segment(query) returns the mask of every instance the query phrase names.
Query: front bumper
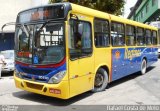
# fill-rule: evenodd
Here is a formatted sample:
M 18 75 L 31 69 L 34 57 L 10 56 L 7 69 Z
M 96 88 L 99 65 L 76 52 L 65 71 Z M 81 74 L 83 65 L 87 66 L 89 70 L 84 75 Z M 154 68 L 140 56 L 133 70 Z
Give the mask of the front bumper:
M 63 99 L 67 99 L 71 98 L 69 96 L 69 85 L 68 81 L 62 81 L 58 84 L 51 84 L 36 82 L 22 79 L 18 78 L 14 73 L 14 79 L 16 87 L 21 89 L 24 90 L 35 93 L 48 96 L 59 98 Z

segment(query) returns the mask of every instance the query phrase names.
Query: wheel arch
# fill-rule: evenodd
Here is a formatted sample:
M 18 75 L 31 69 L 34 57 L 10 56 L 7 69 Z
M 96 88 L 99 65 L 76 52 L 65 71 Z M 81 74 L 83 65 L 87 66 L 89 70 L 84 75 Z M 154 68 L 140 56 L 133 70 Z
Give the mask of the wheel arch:
M 102 64 L 100 65 L 99 66 L 95 68 L 95 73 L 94 78 L 95 80 L 95 76 L 98 70 L 98 69 L 102 68 L 107 72 L 108 76 L 109 83 L 111 80 L 110 81 L 111 76 L 110 78 L 111 74 L 109 66 L 110 65 Z
M 144 56 L 143 58 L 142 56 L 141 62 L 142 64 L 143 59 L 145 59 L 147 64 L 147 68 L 148 66 L 148 60 L 146 56 Z
M 147 61 L 145 62 L 149 62 L 147 60 L 147 57 L 143 57 L 142 60 L 145 59 Z

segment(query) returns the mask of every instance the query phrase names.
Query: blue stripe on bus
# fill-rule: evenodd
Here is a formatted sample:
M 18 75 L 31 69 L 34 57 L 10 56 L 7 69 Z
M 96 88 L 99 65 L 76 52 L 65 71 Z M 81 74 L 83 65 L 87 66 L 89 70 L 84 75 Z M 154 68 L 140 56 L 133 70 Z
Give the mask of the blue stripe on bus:
M 149 66 L 158 60 L 157 55 L 158 57 L 158 48 L 151 48 L 141 47 L 139 48 L 122 48 L 112 49 L 112 57 L 113 55 L 112 60 L 112 81 L 116 80 L 133 73 L 140 71 L 141 67 L 141 62 L 144 57 L 147 59 L 147 67 Z
M 56 68 L 40 68 L 28 67 L 17 64 L 16 63 L 16 67 L 15 65 L 17 71 L 20 72 L 22 72 L 22 75 L 23 79 L 33 80 L 34 77 L 34 80 L 39 82 L 43 82 L 47 83 L 51 77 L 58 73 L 58 72 L 62 71 L 66 71 L 66 61 L 64 64 Z

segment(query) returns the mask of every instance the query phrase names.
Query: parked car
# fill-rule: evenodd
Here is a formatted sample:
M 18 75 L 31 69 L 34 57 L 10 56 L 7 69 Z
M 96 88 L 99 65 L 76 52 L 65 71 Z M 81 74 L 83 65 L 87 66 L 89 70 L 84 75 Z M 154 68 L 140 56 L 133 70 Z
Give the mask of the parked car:
M 13 72 L 15 68 L 14 65 L 14 50 L 4 50 L 6 51 L 1 51 L 0 54 L 4 56 L 5 57 L 5 61 L 7 63 L 2 66 L 2 72 Z

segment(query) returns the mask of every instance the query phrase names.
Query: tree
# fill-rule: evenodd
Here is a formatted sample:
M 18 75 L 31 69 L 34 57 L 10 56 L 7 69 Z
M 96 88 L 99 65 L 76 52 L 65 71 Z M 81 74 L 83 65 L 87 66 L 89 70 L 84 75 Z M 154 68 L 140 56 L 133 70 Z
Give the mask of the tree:
M 122 10 L 124 6 L 125 2 L 125 0 L 49 0 L 49 3 L 64 2 L 69 2 L 84 6 L 98 10 L 109 13 L 117 15 L 122 15 L 123 11 Z

